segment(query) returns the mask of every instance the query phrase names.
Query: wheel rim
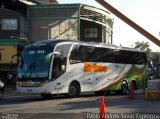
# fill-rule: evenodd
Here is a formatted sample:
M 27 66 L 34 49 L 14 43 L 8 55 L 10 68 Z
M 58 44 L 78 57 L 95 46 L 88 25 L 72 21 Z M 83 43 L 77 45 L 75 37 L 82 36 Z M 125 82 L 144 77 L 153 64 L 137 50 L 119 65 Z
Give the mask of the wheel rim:
M 70 88 L 70 94 L 71 96 L 75 96 L 77 92 L 77 91 L 76 87 L 72 85 Z

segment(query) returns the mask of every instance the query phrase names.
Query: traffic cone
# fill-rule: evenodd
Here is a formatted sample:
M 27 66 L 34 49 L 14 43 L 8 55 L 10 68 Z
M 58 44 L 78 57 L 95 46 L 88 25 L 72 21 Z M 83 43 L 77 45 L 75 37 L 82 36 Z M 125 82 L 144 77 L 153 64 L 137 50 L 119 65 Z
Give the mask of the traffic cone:
M 130 86 L 129 95 L 128 99 L 134 99 L 135 97 L 134 96 L 134 92 L 133 83 L 131 81 Z
M 100 106 L 99 119 L 106 119 L 106 113 L 105 109 L 104 96 L 102 96 L 100 102 Z

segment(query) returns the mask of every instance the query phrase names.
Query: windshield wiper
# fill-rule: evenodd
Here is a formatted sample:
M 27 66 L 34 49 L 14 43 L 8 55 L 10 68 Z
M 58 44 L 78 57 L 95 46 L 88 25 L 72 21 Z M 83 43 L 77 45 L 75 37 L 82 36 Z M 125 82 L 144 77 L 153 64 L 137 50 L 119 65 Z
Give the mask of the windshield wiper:
M 24 62 L 22 58 L 19 66 L 21 69 L 22 67 L 24 63 Z
M 31 81 L 31 77 L 32 73 L 31 74 L 32 70 L 32 63 L 31 65 L 30 63 L 29 68 L 30 79 Z

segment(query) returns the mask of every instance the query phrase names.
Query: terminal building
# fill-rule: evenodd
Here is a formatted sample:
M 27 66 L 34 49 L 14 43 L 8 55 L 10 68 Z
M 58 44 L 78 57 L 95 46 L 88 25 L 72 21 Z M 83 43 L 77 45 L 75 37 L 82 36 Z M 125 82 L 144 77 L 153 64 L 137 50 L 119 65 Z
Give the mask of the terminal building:
M 112 42 L 112 35 L 113 21 L 114 20 L 109 17 L 110 13 L 101 9 L 86 5 L 82 4 L 58 4 L 54 5 L 45 5 L 29 6 L 28 9 L 28 39 L 32 42 L 33 42 L 45 39 L 67 39 L 79 41 L 96 42 L 101 42 L 109 44 L 113 43 Z
M 9 59 L 14 55 L 20 54 L 24 46 L 37 41 L 47 39 L 66 39 L 78 41 L 96 42 L 100 42 L 110 44 L 112 44 L 112 37 L 113 19 L 109 17 L 110 13 L 101 9 L 95 7 L 82 4 L 60 4 L 55 0 L 1 0 L 0 3 L 0 78 L 6 79 L 8 73 L 12 74 L 16 76 L 17 70 L 18 61 L 18 57 L 14 58 L 13 66 L 10 66 Z

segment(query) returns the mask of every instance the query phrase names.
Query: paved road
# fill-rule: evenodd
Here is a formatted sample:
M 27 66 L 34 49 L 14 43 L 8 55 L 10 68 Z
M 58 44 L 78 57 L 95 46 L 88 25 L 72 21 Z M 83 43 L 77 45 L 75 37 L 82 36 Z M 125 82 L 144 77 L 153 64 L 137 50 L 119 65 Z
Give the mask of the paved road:
M 0 100 L 0 114 L 1 112 L 0 119 L 1 117 L 4 119 L 8 116 L 12 116 L 16 117 L 16 113 L 19 118 L 17 119 L 25 117 L 25 119 L 36 118 L 41 118 L 46 119 L 52 117 L 59 119 L 63 119 L 67 118 L 70 119 L 74 118 L 78 119 L 91 118 L 96 118 L 95 114 L 94 116 L 89 114 L 95 113 L 99 113 L 100 97 L 92 94 L 84 94 L 84 95 L 77 98 L 65 98 L 62 96 L 53 97 L 52 99 L 46 100 L 41 97 L 42 96 L 36 95 L 20 95 L 15 92 L 17 91 L 12 91 L 12 93 L 5 94 L 4 98 Z M 108 113 L 117 114 L 127 113 L 131 114 L 144 113 L 160 113 L 160 101 L 155 101 L 145 100 L 143 94 L 136 94 L 134 100 L 129 100 L 127 95 L 123 96 L 119 95 L 108 95 L 104 96 L 106 111 Z M 132 117 L 135 116 L 134 114 Z M 30 114 L 25 114 L 28 113 Z

